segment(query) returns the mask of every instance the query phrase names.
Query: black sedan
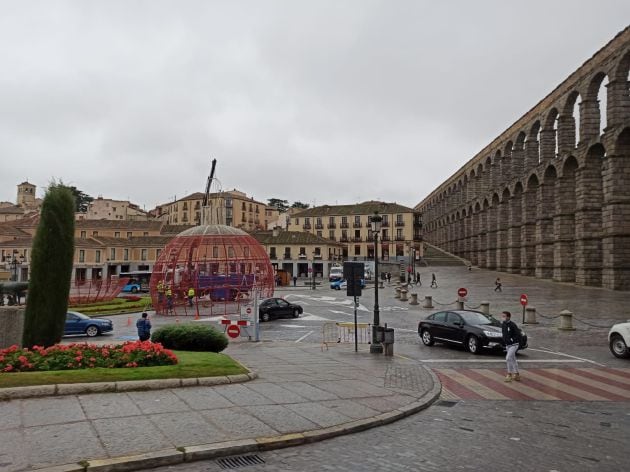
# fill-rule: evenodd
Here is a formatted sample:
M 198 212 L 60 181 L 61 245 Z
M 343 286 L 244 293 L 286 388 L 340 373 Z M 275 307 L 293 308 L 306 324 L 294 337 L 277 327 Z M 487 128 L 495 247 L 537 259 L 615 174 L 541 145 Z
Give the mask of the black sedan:
M 99 318 L 91 318 L 79 312 L 70 311 L 66 313 L 66 318 L 64 330 L 64 335 L 86 334 L 89 337 L 93 337 L 104 333 L 113 331 L 113 325 L 111 320 Z
M 290 303 L 281 298 L 270 298 L 263 301 L 259 306 L 259 319 L 262 321 L 268 321 L 272 319 L 290 317 L 297 318 L 304 312 L 300 305 Z
M 501 323 L 492 317 L 488 317 L 481 312 L 468 310 L 454 310 L 452 311 L 442 311 L 429 315 L 426 319 L 419 322 L 418 333 L 425 346 L 432 346 L 436 341 L 464 346 L 468 351 L 474 354 L 479 354 L 483 348 L 496 349 L 506 349 L 502 337 Z M 522 339 L 519 348 L 524 350 L 527 346 L 527 335 L 521 330 Z

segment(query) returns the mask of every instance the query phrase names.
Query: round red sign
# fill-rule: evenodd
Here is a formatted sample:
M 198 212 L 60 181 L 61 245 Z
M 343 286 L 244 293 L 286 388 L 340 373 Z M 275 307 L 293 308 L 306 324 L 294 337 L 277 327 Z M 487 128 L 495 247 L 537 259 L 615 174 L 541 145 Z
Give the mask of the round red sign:
M 247 307 L 246 310 L 246 312 L 248 315 L 251 314 L 251 307 Z
M 526 306 L 528 302 L 528 298 L 526 294 L 522 294 L 520 297 L 520 304 L 524 306 Z
M 465 297 L 468 293 L 467 289 L 462 287 L 458 289 L 457 293 L 459 297 Z
M 234 338 L 238 337 L 240 334 L 240 329 L 238 325 L 229 325 L 227 329 L 227 333 L 229 337 Z

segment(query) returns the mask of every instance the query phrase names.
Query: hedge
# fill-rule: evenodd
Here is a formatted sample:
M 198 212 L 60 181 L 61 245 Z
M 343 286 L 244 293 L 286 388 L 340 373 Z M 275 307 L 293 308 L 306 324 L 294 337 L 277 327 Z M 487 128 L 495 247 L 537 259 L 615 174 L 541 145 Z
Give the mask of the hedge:
M 175 350 L 194 351 L 213 352 L 217 353 L 223 351 L 228 345 L 228 339 L 223 333 L 211 326 L 196 324 L 175 324 L 161 327 L 155 330 L 151 338 L 152 341 L 161 344 L 166 348 Z

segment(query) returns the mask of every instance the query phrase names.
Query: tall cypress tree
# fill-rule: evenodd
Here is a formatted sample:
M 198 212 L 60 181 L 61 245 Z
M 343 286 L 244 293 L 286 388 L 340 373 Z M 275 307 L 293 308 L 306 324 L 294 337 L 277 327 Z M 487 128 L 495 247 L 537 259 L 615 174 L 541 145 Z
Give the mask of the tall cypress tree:
M 52 183 L 47 191 L 42 204 L 39 222 L 31 250 L 31 270 L 26 307 L 23 340 L 23 346 L 30 347 L 37 345 L 47 347 L 59 342 L 63 334 L 65 319 L 68 303 L 74 252 L 74 215 L 75 203 L 73 194 L 69 188 L 60 183 Z

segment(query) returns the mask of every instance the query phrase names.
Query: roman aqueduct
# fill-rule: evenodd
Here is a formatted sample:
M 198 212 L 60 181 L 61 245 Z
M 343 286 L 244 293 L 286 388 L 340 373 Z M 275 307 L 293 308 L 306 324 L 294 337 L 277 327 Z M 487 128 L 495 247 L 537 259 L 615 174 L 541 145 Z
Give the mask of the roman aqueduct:
M 480 267 L 584 285 L 601 286 L 618 290 L 630 290 L 630 26 L 620 33 L 541 101 L 417 205 L 416 209 L 423 214 L 425 240 Z

